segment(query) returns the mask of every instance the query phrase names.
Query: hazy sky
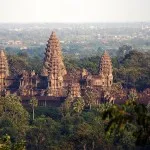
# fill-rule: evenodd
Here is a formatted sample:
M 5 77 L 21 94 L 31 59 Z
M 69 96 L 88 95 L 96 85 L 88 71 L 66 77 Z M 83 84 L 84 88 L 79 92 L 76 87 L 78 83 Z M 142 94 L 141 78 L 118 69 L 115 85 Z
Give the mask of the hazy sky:
M 130 21 L 134 22 L 135 21 L 150 21 L 150 0 L 0 0 L 0 22 L 123 22 Z

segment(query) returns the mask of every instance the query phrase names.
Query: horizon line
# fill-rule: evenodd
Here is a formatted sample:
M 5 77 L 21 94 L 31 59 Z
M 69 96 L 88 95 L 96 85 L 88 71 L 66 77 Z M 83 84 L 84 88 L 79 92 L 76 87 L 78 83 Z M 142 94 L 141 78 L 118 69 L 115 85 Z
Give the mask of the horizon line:
M 36 22 L 32 21 L 34 22 L 0 22 L 0 24 L 86 24 L 90 23 L 88 24 L 93 23 L 98 23 L 105 24 L 109 23 L 107 24 L 112 23 L 150 23 L 150 21 L 100 21 L 86 22 L 87 21 L 83 22 L 48 22 L 44 21 L 46 22 L 42 21 L 44 22 L 38 21 L 40 22 L 36 21 L 38 22 L 34 21 Z

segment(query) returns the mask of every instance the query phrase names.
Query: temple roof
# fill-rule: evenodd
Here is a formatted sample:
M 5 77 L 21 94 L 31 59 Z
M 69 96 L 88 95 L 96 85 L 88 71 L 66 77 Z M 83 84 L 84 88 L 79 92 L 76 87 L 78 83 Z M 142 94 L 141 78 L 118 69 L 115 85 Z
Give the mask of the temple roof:
M 106 50 L 105 51 L 102 56 L 101 58 L 101 62 L 104 61 L 111 61 L 111 60 L 110 56 Z
M 54 31 L 52 31 L 50 38 L 54 38 L 55 37 L 56 39 L 56 32 Z
M 0 50 L 0 73 L 3 73 L 5 76 L 6 78 L 9 74 L 9 72 L 7 59 L 5 54 L 3 50 Z
M 48 43 L 46 49 L 44 61 L 44 63 L 42 75 L 45 76 L 54 75 L 52 74 L 62 75 L 62 76 L 66 74 L 66 69 L 64 65 L 61 51 L 60 43 L 57 37 L 55 32 L 53 31 L 51 34 L 50 39 L 49 37 Z
M 3 50 L 0 50 L 0 57 L 5 57 L 5 54 Z
M 108 74 L 106 75 L 112 74 L 112 64 L 111 59 L 107 51 L 105 51 L 101 58 L 99 66 L 99 74 Z

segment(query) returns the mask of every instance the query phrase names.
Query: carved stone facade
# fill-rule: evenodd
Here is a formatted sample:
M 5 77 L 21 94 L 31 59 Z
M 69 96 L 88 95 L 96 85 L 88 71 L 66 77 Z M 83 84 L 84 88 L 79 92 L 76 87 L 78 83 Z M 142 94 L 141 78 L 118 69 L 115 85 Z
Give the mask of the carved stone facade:
M 78 83 L 72 83 L 69 88 L 68 96 L 73 97 L 81 97 L 80 84 Z
M 3 50 L 1 50 L 0 53 L 0 89 L 1 95 L 3 95 L 6 89 L 7 85 L 7 80 L 6 80 L 9 75 L 9 72 L 7 59 L 5 54 Z
M 97 75 L 93 75 L 86 70 L 84 69 L 78 71 L 70 72 L 67 73 L 63 60 L 60 43 L 57 37 L 55 32 L 52 32 L 47 44 L 46 49 L 43 65 L 43 67 L 41 75 L 37 75 L 34 71 L 28 72 L 24 70 L 17 77 L 9 79 L 8 65 L 6 57 L 3 51 L 1 51 L 0 56 L 0 63 L 1 87 L 4 88 L 11 93 L 14 93 L 20 96 L 38 96 L 43 97 L 47 96 L 54 99 L 54 97 L 65 97 L 69 96 L 74 97 L 78 97 L 83 96 L 86 89 L 90 87 L 98 91 L 106 90 L 110 90 L 113 83 L 112 66 L 111 59 L 108 53 L 106 51 L 103 55 L 100 60 L 99 67 L 99 71 Z M 5 82 L 7 81 L 11 82 L 8 87 L 5 83 Z
M 108 53 L 105 51 L 100 60 L 99 67 L 99 71 L 97 75 L 92 75 L 89 73 L 84 69 L 82 70 L 81 75 L 81 79 L 82 83 L 85 82 L 85 85 L 88 86 L 97 88 L 103 90 L 110 90 L 113 83 L 112 65 L 111 59 Z
M 60 43 L 57 37 L 56 36 L 55 32 L 52 32 L 52 33 L 48 41 L 48 42 L 45 55 L 44 62 L 43 70 L 42 75 L 48 77 L 48 82 L 47 95 L 50 96 L 54 96 L 58 97 L 63 95 L 63 76 L 67 73 L 62 58 Z
M 113 83 L 112 67 L 112 64 L 111 59 L 108 53 L 105 51 L 101 59 L 99 66 L 99 74 L 102 80 L 102 86 L 108 88 L 106 87 L 111 87 Z
M 36 75 L 34 70 L 30 72 L 28 72 L 24 70 L 23 71 L 20 78 L 19 91 L 18 90 L 19 95 L 26 96 L 32 96 L 36 95 L 36 92 L 35 91 L 37 87 L 38 81 L 38 76 Z

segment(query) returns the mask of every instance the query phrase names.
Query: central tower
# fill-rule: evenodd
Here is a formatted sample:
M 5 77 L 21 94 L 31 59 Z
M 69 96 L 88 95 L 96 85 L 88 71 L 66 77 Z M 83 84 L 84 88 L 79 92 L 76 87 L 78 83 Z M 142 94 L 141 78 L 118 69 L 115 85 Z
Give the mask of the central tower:
M 66 69 L 63 62 L 61 50 L 60 43 L 57 37 L 55 32 L 52 32 L 52 33 L 48 41 L 45 54 L 44 63 L 42 74 L 43 76 L 47 76 L 48 80 L 48 84 L 47 95 L 50 96 L 55 96 L 57 97 L 62 96 L 63 88 L 63 78 L 66 73 Z
M 112 86 L 113 82 L 112 66 L 112 64 L 111 59 L 109 55 L 106 51 L 105 51 L 101 58 L 101 60 L 99 66 L 99 75 L 101 76 L 102 80 L 102 85 L 103 87 L 107 87 L 107 88 Z

